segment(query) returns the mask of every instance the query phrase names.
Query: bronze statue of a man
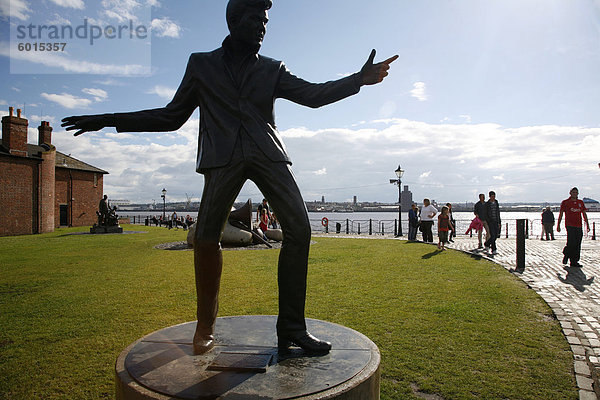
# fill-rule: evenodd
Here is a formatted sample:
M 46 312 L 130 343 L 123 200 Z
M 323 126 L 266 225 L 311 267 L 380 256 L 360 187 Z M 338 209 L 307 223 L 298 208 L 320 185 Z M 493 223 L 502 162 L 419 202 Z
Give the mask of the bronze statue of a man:
M 361 86 L 382 82 L 396 56 L 374 65 L 374 49 L 360 72 L 338 80 L 319 84 L 311 83 L 294 76 L 283 63 L 258 54 L 266 31 L 271 0 L 229 0 L 226 15 L 229 33 L 219 49 L 204 53 L 194 53 L 190 56 L 183 79 L 172 101 L 166 107 L 136 112 L 68 117 L 62 120 L 68 130 L 76 130 L 75 135 L 115 126 L 118 132 L 147 131 L 174 131 L 182 126 L 196 108 L 200 107 L 200 128 L 196 171 L 204 175 L 205 181 L 194 240 L 194 256 L 197 299 L 197 325 L 193 341 L 195 354 L 204 353 L 214 346 L 214 328 L 218 310 L 218 297 L 222 267 L 220 240 L 224 226 L 235 199 L 247 179 L 252 180 L 268 200 L 279 219 L 283 232 L 283 241 L 278 263 L 279 313 L 277 324 L 278 345 L 281 352 L 295 344 L 310 353 L 327 353 L 331 347 L 330 343 L 318 339 L 307 332 L 304 315 L 308 258 L 311 233 L 307 210 L 290 168 L 291 162 L 275 124 L 273 107 L 275 99 L 284 98 L 309 107 L 319 107 L 358 93 Z
M 98 225 L 105 225 L 106 223 L 107 217 L 109 213 L 108 196 L 106 195 L 105 194 L 101 200 L 100 199 L 99 206 Z

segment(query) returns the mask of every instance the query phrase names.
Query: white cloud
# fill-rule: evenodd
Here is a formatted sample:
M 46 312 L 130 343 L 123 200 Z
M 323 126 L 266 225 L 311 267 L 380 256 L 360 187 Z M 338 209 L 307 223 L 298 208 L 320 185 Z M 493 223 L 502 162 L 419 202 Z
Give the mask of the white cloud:
M 92 102 L 91 100 L 83 98 L 79 98 L 69 94 L 65 93 L 59 94 L 55 94 L 41 93 L 41 96 L 47 100 L 54 102 L 66 108 L 72 109 L 77 108 L 87 108 Z
M 150 67 L 137 64 L 128 64 L 124 65 L 112 64 L 103 64 L 80 60 L 71 59 L 66 56 L 57 53 L 47 52 L 14 52 L 11 54 L 8 42 L 0 42 L 0 56 L 12 57 L 14 59 L 23 60 L 53 68 L 58 68 L 62 70 L 66 73 L 78 73 L 101 74 L 132 76 L 147 75 L 150 71 Z
M 151 27 L 152 31 L 157 37 L 163 37 L 180 38 L 181 27 L 167 17 L 159 19 L 153 19 L 151 23 Z
M 293 161 L 292 167 L 306 201 L 310 201 L 324 197 L 332 201 L 348 199 L 355 195 L 362 201 L 394 202 L 397 198 L 397 188 L 389 184 L 389 179 L 395 178 L 394 171 L 399 163 L 406 171 L 402 181 L 413 193 L 413 199 L 431 198 L 441 202 L 476 201 L 478 193 L 495 190 L 502 202 L 517 201 L 561 201 L 572 186 L 587 187 L 586 197 L 599 197 L 597 150 L 600 146 L 600 128 L 561 126 L 539 126 L 508 128 L 495 124 L 433 124 L 403 119 L 389 119 L 369 123 L 353 128 L 312 130 L 307 128 L 289 129 L 281 132 Z M 201 191 L 202 177 L 194 172 L 198 133 L 198 119 L 192 119 L 175 133 L 114 133 L 110 131 L 86 134 L 75 138 L 63 131 L 56 131 L 53 139 L 59 150 L 110 172 L 105 178 L 105 189 L 110 196 L 150 202 L 161 194 L 155 191 L 165 186 L 174 199 L 185 200 L 185 193 Z M 261 196 L 253 185 L 249 185 L 240 197 Z
M 95 83 L 108 86 L 123 86 L 127 84 L 119 80 L 111 78 L 105 78 L 107 79 L 93 81 Z
M 84 9 L 85 7 L 83 0 L 50 0 L 54 3 L 59 6 L 67 8 Z
M 472 121 L 472 119 L 470 115 L 462 114 L 464 115 L 460 115 L 458 116 L 466 122 L 469 123 L 473 122 Z
M 94 101 L 99 102 L 106 100 L 108 96 L 107 92 L 101 89 L 95 88 L 85 88 L 81 90 L 83 92 L 90 95 L 94 97 Z
M 28 117 L 30 125 L 34 125 L 37 126 L 42 121 L 48 121 L 52 125 L 56 124 L 57 120 L 58 119 L 54 116 L 50 115 L 37 115 L 33 114 Z
M 102 0 L 101 4 L 104 9 L 101 13 L 109 19 L 117 20 L 120 24 L 131 20 L 135 23 L 139 22 L 138 14 L 144 6 L 144 5 L 136 0 Z
M 55 13 L 51 19 L 47 21 L 48 26 L 49 25 L 72 25 L 71 21 L 56 13 Z
M 426 92 L 426 84 L 423 82 L 416 82 L 413 84 L 413 88 L 410 92 L 412 97 L 416 98 L 420 101 L 425 101 L 429 98 Z
M 0 0 L 0 16 L 5 17 L 16 18 L 24 21 L 30 18 L 28 14 L 32 12 L 27 1 L 23 0 Z
M 21 92 L 21 89 L 16 87 L 11 87 L 12 90 L 17 92 Z
M 171 100 L 175 94 L 176 93 L 176 89 L 175 89 L 160 85 L 157 85 L 146 93 L 151 94 L 155 94 L 162 98 L 167 100 Z
M 203 186 L 203 178 L 195 172 L 196 144 L 199 123 L 198 119 L 190 119 L 183 127 L 173 134 L 174 142 L 153 133 L 134 133 L 92 132 L 76 137 L 63 130 L 54 131 L 53 141 L 59 151 L 72 154 L 76 158 L 109 172 L 104 179 L 105 192 L 111 197 L 128 199 L 134 202 L 160 200 L 160 191 L 164 186 L 167 190 L 170 201 L 185 200 L 185 193 L 200 193 Z

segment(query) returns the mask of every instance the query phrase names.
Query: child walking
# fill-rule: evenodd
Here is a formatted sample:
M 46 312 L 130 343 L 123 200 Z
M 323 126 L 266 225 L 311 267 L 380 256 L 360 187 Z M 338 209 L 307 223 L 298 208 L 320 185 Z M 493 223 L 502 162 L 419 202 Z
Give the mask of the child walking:
M 443 205 L 441 213 L 438 217 L 438 238 L 439 236 L 438 249 L 445 250 L 445 242 L 448 242 L 448 238 L 449 230 L 455 230 L 450 220 L 449 213 L 449 208 Z

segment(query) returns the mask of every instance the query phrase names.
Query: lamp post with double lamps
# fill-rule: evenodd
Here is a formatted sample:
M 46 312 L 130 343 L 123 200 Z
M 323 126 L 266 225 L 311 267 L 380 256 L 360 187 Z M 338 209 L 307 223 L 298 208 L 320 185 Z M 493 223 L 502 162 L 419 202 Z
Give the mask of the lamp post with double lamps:
M 398 215 L 398 231 L 397 236 L 403 236 L 402 230 L 401 215 L 402 210 L 401 203 L 401 179 L 405 171 L 402 169 L 400 165 L 399 165 L 395 172 L 397 179 L 390 179 L 390 184 L 396 184 L 398 187 L 399 198 L 398 201 L 399 206 Z
M 163 221 L 167 220 L 166 219 L 166 195 L 167 191 L 164 187 L 162 190 L 162 194 L 161 196 L 163 200 Z

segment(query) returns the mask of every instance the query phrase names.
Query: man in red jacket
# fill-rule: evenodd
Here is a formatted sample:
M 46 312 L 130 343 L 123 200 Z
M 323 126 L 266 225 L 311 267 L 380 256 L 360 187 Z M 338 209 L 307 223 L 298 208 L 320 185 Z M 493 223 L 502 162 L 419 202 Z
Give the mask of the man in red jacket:
M 564 213 L 565 217 L 565 224 L 567 232 L 567 242 L 563 252 L 563 264 L 567 264 L 570 258 L 570 267 L 582 267 L 579 263 L 582 238 L 583 234 L 581 216 L 585 220 L 587 231 L 590 231 L 588 220 L 586 212 L 587 210 L 583 201 L 578 199 L 578 189 L 575 187 L 570 190 L 570 197 L 561 203 L 560 212 L 558 219 L 557 232 L 560 232 L 560 226 L 562 219 Z

